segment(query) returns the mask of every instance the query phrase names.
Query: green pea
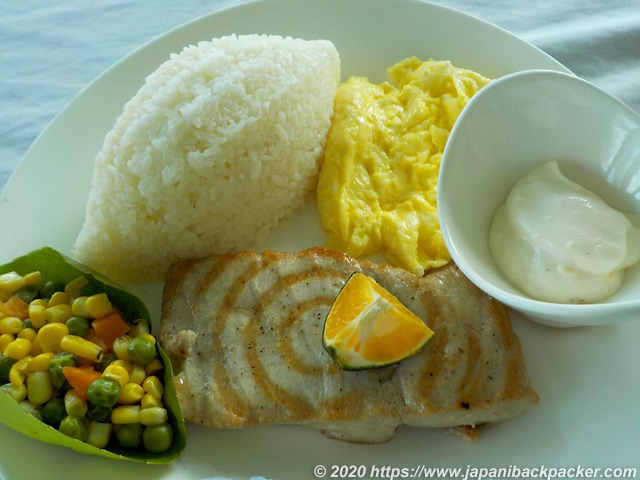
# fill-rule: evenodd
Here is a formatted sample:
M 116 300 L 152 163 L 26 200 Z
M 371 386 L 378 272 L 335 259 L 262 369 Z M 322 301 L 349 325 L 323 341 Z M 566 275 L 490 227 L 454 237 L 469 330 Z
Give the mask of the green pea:
M 142 443 L 142 438 L 143 428 L 140 423 L 132 423 L 119 426 L 115 432 L 116 439 L 117 439 L 120 445 L 126 448 L 138 448 Z
M 68 352 L 61 352 L 52 357 L 49 362 L 49 371 L 52 384 L 57 388 L 63 388 L 68 383 L 62 371 L 63 367 L 68 366 L 72 366 L 76 367 L 79 366 L 79 362 L 76 356 Z
M 117 382 L 108 378 L 99 378 L 91 383 L 88 388 L 86 394 L 87 398 L 91 404 L 97 407 L 101 407 L 112 408 L 117 403 L 121 388 Z
M 147 426 L 144 431 L 142 436 L 145 449 L 152 453 L 160 453 L 166 451 L 171 445 L 173 438 L 173 431 L 171 425 L 165 422 L 164 424 Z
M 60 281 L 47 281 L 40 290 L 40 295 L 44 298 L 50 298 L 55 293 L 59 291 L 64 291 L 65 287 L 64 282 Z
M 100 406 L 91 405 L 87 412 L 87 416 L 92 420 L 102 423 L 109 423 L 110 421 L 112 411 L 112 407 Z
M 151 362 L 156 356 L 156 352 L 155 345 L 147 338 L 138 336 L 132 339 L 128 345 L 127 352 L 133 361 L 133 362 L 143 366 Z
M 43 407 L 41 413 L 42 418 L 43 422 L 54 427 L 54 428 L 58 428 L 62 420 L 67 414 L 65 409 L 65 405 L 63 397 L 54 397 L 47 402 Z
M 39 297 L 39 291 L 37 286 L 33 285 L 26 285 L 22 287 L 15 292 L 15 295 L 20 298 L 27 303 L 29 303 Z
M 83 337 L 90 331 L 91 325 L 89 320 L 81 317 L 73 316 L 68 319 L 65 323 L 68 329 L 70 334 L 78 336 Z
M 88 428 L 85 419 L 81 417 L 73 415 L 67 415 L 61 422 L 59 427 L 59 431 L 70 437 L 83 441 L 85 441 L 88 435 Z
M 17 361 L 17 360 L 10 357 L 4 355 L 0 355 L 0 384 L 5 384 L 10 381 L 9 376 L 11 368 Z

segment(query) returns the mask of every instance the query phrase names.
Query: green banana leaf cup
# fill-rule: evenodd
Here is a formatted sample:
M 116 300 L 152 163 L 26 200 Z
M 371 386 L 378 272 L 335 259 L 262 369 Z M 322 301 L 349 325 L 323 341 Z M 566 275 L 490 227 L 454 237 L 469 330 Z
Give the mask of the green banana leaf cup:
M 142 447 L 135 449 L 125 448 L 112 441 L 104 448 L 98 448 L 90 444 L 68 436 L 29 413 L 10 396 L 0 392 L 0 423 L 37 440 L 69 448 L 78 452 L 116 459 L 136 461 L 151 464 L 164 464 L 171 463 L 181 455 L 186 446 L 186 429 L 173 382 L 172 368 L 169 360 L 160 345 L 155 343 L 163 368 L 163 378 L 164 390 L 162 401 L 168 415 L 168 423 L 173 429 L 173 439 L 169 448 L 160 453 L 152 453 Z M 149 312 L 142 301 L 100 274 L 48 247 L 43 247 L 18 258 L 0 267 L 0 274 L 14 271 L 21 275 L 40 270 L 43 279 L 59 281 L 67 283 L 82 275 L 88 279 L 88 283 L 84 288 L 84 294 L 106 293 L 114 307 L 129 319 L 145 319 L 151 324 Z

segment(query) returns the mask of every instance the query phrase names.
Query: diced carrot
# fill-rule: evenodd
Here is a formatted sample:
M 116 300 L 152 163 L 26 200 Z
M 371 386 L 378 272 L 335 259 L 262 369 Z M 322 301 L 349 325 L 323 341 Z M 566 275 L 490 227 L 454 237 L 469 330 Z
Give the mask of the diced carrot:
M 94 369 L 92 366 L 81 366 L 77 367 L 71 366 L 66 366 L 62 368 L 63 374 L 71 386 L 85 401 L 87 397 L 86 395 L 88 387 L 94 381 L 101 378 L 102 374 Z
M 95 362 L 89 359 L 78 357 L 78 360 L 79 366 L 89 366 L 93 367 L 95 366 Z
M 109 353 L 112 349 L 112 344 L 108 345 L 95 331 L 92 327 L 84 337 L 85 339 L 90 341 L 101 347 L 103 351 Z
M 25 320 L 28 316 L 28 303 L 23 300 L 19 297 L 13 294 L 8 300 L 0 305 L 0 313 L 2 313 L 6 316 L 11 316 L 20 318 L 21 320 Z
M 92 327 L 97 336 L 101 338 L 110 350 L 112 347 L 114 340 L 126 334 L 130 330 L 130 326 L 117 310 L 113 310 L 112 312 L 102 317 L 93 320 Z

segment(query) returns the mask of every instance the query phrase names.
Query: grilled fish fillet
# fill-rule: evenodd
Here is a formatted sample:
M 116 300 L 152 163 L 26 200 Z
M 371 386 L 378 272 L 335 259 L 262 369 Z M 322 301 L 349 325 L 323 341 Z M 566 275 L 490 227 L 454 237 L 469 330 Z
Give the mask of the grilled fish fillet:
M 295 253 L 245 251 L 175 263 L 168 272 L 163 297 L 160 339 L 174 366 L 174 380 L 186 421 L 218 428 L 232 428 L 271 423 L 301 424 L 320 429 L 330 437 L 352 442 L 377 443 L 391 439 L 400 424 L 422 427 L 472 427 L 513 417 L 539 401 L 528 377 L 519 340 L 514 333 L 505 307 L 476 288 L 452 263 L 420 279 L 400 268 L 355 260 L 337 251 L 314 248 Z M 339 368 L 322 347 L 323 322 L 334 300 L 350 275 L 357 271 L 372 276 L 436 331 L 434 337 L 418 354 L 392 366 L 364 371 L 345 371 Z

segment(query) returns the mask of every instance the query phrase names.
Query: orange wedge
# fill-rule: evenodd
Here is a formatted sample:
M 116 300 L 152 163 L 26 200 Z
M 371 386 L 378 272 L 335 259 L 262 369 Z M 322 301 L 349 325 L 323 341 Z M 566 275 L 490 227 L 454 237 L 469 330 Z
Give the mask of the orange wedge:
M 353 273 L 339 293 L 326 318 L 323 333 L 323 346 L 338 365 L 347 370 L 360 370 L 381 367 L 395 363 L 415 354 L 433 337 L 434 333 L 421 319 L 407 308 L 394 296 L 372 278 L 360 273 Z

